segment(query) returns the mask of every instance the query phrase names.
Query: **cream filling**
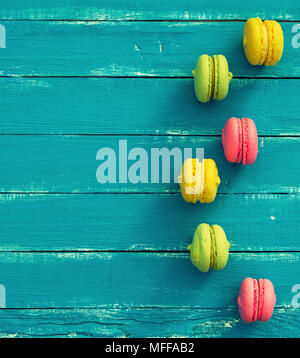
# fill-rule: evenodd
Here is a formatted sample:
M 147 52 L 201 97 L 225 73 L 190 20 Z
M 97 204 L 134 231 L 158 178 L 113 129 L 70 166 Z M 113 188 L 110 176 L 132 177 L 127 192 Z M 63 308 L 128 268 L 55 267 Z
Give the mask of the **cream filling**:
M 252 317 L 252 321 L 256 321 L 258 316 L 259 302 L 259 287 L 258 280 L 254 279 L 253 278 L 254 292 L 254 301 L 256 298 L 256 304 L 253 311 Z M 256 285 L 257 289 L 255 291 L 255 287 Z
M 211 79 L 211 97 L 214 98 L 216 97 L 214 97 L 215 85 L 215 67 L 216 65 L 215 60 L 215 56 L 212 57 L 212 62 Z
M 260 301 L 260 289 L 259 282 L 257 279 L 257 311 L 256 318 L 257 320 L 259 315 Z
M 213 268 L 214 268 L 215 256 L 215 251 L 214 240 L 214 236 L 212 227 L 208 228 L 210 229 L 211 247 L 210 256 L 210 267 Z
M 182 187 L 183 190 L 186 195 L 192 195 L 193 199 L 194 204 L 195 203 L 200 200 L 200 195 L 202 194 L 204 186 L 204 162 L 200 163 L 198 159 L 197 158 L 195 169 L 191 169 L 195 171 L 195 175 L 193 175 L 191 182 L 186 181 L 186 178 L 188 178 L 188 173 L 184 172 L 189 169 L 185 167 L 184 167 L 182 172 L 180 176 L 178 177 L 178 181 Z M 185 179 L 182 180 L 182 176 Z
M 191 194 L 195 198 L 195 202 L 199 201 L 200 200 L 200 196 L 203 191 L 204 183 L 204 163 L 202 162 L 200 163 L 197 158 L 195 171 L 195 175 L 193 177 L 192 182 L 192 186 L 187 186 L 185 189 L 186 194 Z
M 263 24 L 264 33 L 266 42 L 266 48 L 264 57 L 262 63 L 264 63 L 267 57 L 269 48 L 268 47 L 268 35 L 267 30 L 265 25 Z
M 200 200 L 200 197 L 204 190 L 205 175 L 204 174 L 204 159 L 201 163 L 199 162 L 198 170 L 199 172 L 199 182 L 197 186 L 198 192 L 198 200 Z

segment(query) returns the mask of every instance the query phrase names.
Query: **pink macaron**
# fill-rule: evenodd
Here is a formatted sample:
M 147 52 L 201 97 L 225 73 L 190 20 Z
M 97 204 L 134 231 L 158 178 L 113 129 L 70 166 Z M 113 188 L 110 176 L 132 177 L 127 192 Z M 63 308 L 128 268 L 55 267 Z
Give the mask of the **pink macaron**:
M 235 163 L 239 163 L 242 161 L 243 164 L 250 165 L 254 163 L 257 157 L 258 147 L 258 141 L 257 132 L 255 124 L 253 120 L 249 118 L 242 118 L 242 119 L 231 117 L 226 123 L 222 131 L 222 142 L 226 159 L 230 162 Z
M 274 308 L 276 301 L 276 297 L 273 285 L 271 281 L 267 279 L 261 279 L 257 280 L 249 277 L 244 279 L 240 287 L 239 295 L 237 301 L 239 306 L 239 310 L 240 316 L 243 321 L 247 323 L 253 322 L 257 320 L 264 322 L 268 321 L 271 317 L 273 313 Z

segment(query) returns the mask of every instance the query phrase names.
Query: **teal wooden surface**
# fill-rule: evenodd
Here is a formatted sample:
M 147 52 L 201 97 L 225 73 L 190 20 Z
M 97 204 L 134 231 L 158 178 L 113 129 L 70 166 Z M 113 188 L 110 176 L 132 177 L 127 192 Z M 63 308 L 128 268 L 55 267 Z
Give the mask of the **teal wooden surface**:
M 300 118 L 299 99 L 296 94 L 300 85 L 300 80 L 265 79 L 233 79 L 227 99 L 223 101 L 212 101 L 207 104 L 198 103 L 194 95 L 192 79 L 114 78 L 25 78 L 0 78 L 1 92 L 0 101 L 1 113 L 0 132 L 7 134 L 139 134 L 202 135 L 219 135 L 227 119 L 233 116 L 254 118 L 259 135 L 267 136 L 274 135 L 300 135 Z M 126 125 L 124 125 L 124 113 L 126 117 Z M 273 100 L 280 97 L 280 101 Z
M 1 281 L 7 290 L 7 308 L 97 308 L 102 307 L 111 308 L 115 306 L 126 307 L 164 307 L 235 308 L 240 284 L 244 277 L 268 277 L 274 284 L 277 299 L 275 304 L 279 307 L 291 306 L 291 300 L 295 294 L 291 290 L 294 284 L 298 281 L 300 272 L 300 253 L 290 253 L 286 252 L 278 253 L 231 253 L 229 261 L 225 269 L 219 272 L 200 273 L 191 263 L 188 253 L 145 253 L 141 252 L 119 253 L 102 252 L 98 253 L 39 253 L 32 254 L 28 253 L 0 253 L 0 263 Z
M 170 164 L 170 173 L 171 183 L 150 183 L 151 161 L 151 148 L 166 148 L 171 149 L 177 147 L 183 151 L 184 148 L 192 148 L 195 155 L 197 148 L 204 148 L 205 158 L 213 158 L 216 162 L 220 172 L 221 184 L 219 188 L 219 193 L 299 193 L 298 159 L 300 154 L 300 137 L 263 137 L 259 139 L 259 151 L 258 158 L 255 164 L 251 166 L 236 165 L 228 163 L 224 156 L 220 137 L 202 136 L 60 136 L 53 135 L 47 136 L 32 135 L 26 136 L 4 135 L 0 137 L 0 146 L 7 149 L 0 152 L 0 160 L 2 167 L 2 182 L 0 182 L 0 192 L 8 192 L 87 193 L 110 192 L 145 193 L 149 192 L 164 193 L 180 192 L 179 185 L 174 182 L 174 160 Z M 96 161 L 96 154 L 99 149 L 109 147 L 117 151 L 116 158 L 118 160 L 119 140 L 127 140 L 128 152 L 133 148 L 138 147 L 144 148 L 148 154 L 148 182 L 135 184 L 130 182 L 126 183 L 99 183 L 96 178 L 97 167 L 104 161 Z M 128 169 L 134 161 L 128 160 Z M 181 172 L 179 167 L 176 176 Z
M 186 250 L 187 245 L 191 242 L 193 233 L 200 222 L 217 223 L 223 227 L 231 244 L 231 251 L 300 251 L 300 236 L 298 227 L 300 196 L 275 194 L 225 195 L 219 194 L 217 200 L 210 205 L 189 205 L 182 200 L 180 194 L 130 194 L 68 195 L 8 194 L 0 196 L 0 225 L 1 229 L 0 244 L 0 251 L 81 250 L 87 251 L 102 250 L 154 251 L 159 250 Z M 224 215 L 227 211 L 231 215 Z
M 260 0 L 253 0 L 250 2 L 242 2 L 238 0 L 232 0 L 225 3 L 221 0 L 216 0 L 212 3 L 202 0 L 180 0 L 166 1 L 154 0 L 150 2 L 147 0 L 83 0 L 28 0 L 25 2 L 21 0 L 3 0 L 1 3 L 0 18 L 12 20 L 17 19 L 28 19 L 32 20 L 43 19 L 67 19 L 118 20 L 122 19 L 129 20 L 139 20 L 143 19 L 158 20 L 169 20 L 178 19 L 182 20 L 217 19 L 246 19 L 255 15 L 270 19 L 295 20 L 300 20 L 300 12 L 293 0 L 288 0 L 284 2 L 284 7 L 281 0 L 266 1 L 263 7 Z
M 292 46 L 292 28 L 300 19 L 300 6 L 294 1 L 252 1 L 248 3 L 235 0 L 208 2 L 197 0 L 148 1 L 144 0 L 70 0 L 66 1 L 48 0 L 2 0 L 0 6 L 0 21 L 7 31 L 7 49 L 1 49 L 0 87 L 1 91 L 0 150 L 0 283 L 7 288 L 7 309 L 0 309 L 0 337 L 300 337 L 299 321 L 300 310 L 292 307 L 292 287 L 299 282 L 300 266 L 299 231 L 299 194 L 300 108 L 299 104 L 300 50 Z M 116 148 L 120 139 L 128 139 L 128 148 L 143 147 L 148 150 L 152 147 L 204 147 L 206 156 L 216 159 L 222 182 L 216 199 L 212 204 L 192 206 L 182 201 L 177 184 L 99 184 L 96 180 L 96 151 L 102 147 Z M 285 36 L 284 56 L 276 67 L 249 67 L 241 45 L 244 20 L 253 16 L 280 20 Z M 223 226 L 231 243 L 230 261 L 224 271 L 201 274 L 191 265 L 186 247 L 199 222 L 217 223 Z M 195 100 L 191 72 L 198 56 L 203 53 L 223 53 L 228 59 L 234 77 L 227 100 L 201 105 Z M 232 165 L 224 160 L 220 134 L 225 122 L 230 116 L 250 117 L 255 120 L 260 138 L 258 161 L 251 167 Z M 246 325 L 239 319 L 236 302 L 240 282 L 247 276 L 269 278 L 274 282 L 277 298 L 276 309 L 270 322 Z
M 249 325 L 244 324 L 240 319 L 236 309 L 188 309 L 184 308 L 168 309 L 145 308 L 113 309 L 66 309 L 0 310 L 1 325 L 0 332 L 0 338 L 26 338 L 30 337 L 39 338 L 47 337 L 56 338 L 73 338 L 116 337 L 123 338 L 150 337 L 164 337 L 225 338 L 269 338 L 270 336 L 278 338 L 299 337 L 299 314 L 298 310 L 284 307 L 275 309 L 272 319 L 267 325 L 260 322 Z
M 291 39 L 296 35 L 292 31 L 293 23 L 281 23 L 284 33 L 286 45 L 282 60 L 275 67 L 259 66 L 250 66 L 245 57 L 242 45 L 242 37 L 244 22 L 125 22 L 43 21 L 10 21 L 5 23 L 7 34 L 7 48 L 1 54 L 1 76 L 89 76 L 124 76 L 191 77 L 197 58 L 205 52 L 211 55 L 221 53 L 226 56 L 230 67 L 235 77 L 300 77 L 300 66 L 297 55 L 299 51 L 291 46 Z

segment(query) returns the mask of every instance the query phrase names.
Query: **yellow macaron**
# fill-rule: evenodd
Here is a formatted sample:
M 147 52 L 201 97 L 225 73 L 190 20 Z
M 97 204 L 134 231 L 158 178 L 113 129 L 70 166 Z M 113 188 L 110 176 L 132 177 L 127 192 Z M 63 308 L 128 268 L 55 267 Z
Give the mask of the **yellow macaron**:
M 273 20 L 267 20 L 263 21 L 258 17 L 256 18 L 251 18 L 246 22 L 243 33 L 243 45 L 245 54 L 249 63 L 253 65 L 261 65 L 272 66 L 278 63 L 282 56 L 284 45 L 284 39 L 282 29 L 279 23 Z
M 190 202 L 194 203 L 198 202 L 205 203 L 210 203 L 215 199 L 220 181 L 218 174 L 218 170 L 215 162 L 211 159 L 205 159 L 200 163 L 198 158 L 193 159 L 191 158 L 185 161 L 182 167 L 181 174 L 178 179 L 181 189 L 181 193 L 183 198 L 186 202 Z

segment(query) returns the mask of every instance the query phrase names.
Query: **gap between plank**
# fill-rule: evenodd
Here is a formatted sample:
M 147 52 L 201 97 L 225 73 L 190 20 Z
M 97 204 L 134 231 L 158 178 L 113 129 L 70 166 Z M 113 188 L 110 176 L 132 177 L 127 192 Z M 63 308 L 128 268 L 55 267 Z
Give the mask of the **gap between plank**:
M 34 192 L 26 191 L 0 191 L 0 195 L 58 195 L 177 195 L 181 195 L 179 189 L 178 191 L 168 192 L 131 192 L 127 191 L 123 192 L 60 192 L 38 191 Z M 276 195 L 300 195 L 300 193 L 298 192 L 253 192 L 234 192 L 230 193 L 217 193 L 221 196 L 230 195 L 271 195 L 269 196 Z
M 16 79 L 19 78 L 31 79 L 40 78 L 45 78 L 49 79 L 53 78 L 60 79 L 58 78 L 66 79 L 70 78 L 81 79 L 122 79 L 193 79 L 193 76 L 164 76 L 150 75 L 152 74 L 146 75 L 136 76 L 124 75 L 126 76 L 116 75 L 112 76 L 108 75 L 97 76 L 93 75 L 94 76 L 88 75 L 22 75 L 15 74 L 11 75 L 0 75 L 0 79 L 3 78 L 7 79 L 8 78 Z M 292 77 L 288 76 L 275 77 L 261 76 L 234 76 L 233 79 L 269 80 L 299 80 L 300 78 L 299 76 Z
M 185 311 L 190 310 L 195 310 L 204 311 L 208 310 L 229 311 L 236 311 L 238 308 L 230 307 L 221 307 L 223 308 L 208 307 L 204 308 L 195 306 L 191 307 L 179 306 L 181 307 L 175 306 L 119 306 L 115 308 L 108 306 L 109 307 L 103 306 L 97 307 L 40 307 L 42 308 L 34 307 L 30 308 L 26 307 L 22 308 L 23 307 L 13 308 L 0 308 L 0 312 L 2 311 L 25 310 L 29 311 L 46 310 L 54 310 L 52 311 L 65 310 L 75 311 L 82 310 L 100 310 L 113 311 L 120 310 L 118 311 L 125 310 L 151 310 L 155 309 L 174 310 L 178 311 L 179 310 Z M 299 310 L 300 308 L 290 308 L 286 306 L 278 305 L 277 307 L 276 304 L 274 310 L 286 309 Z
M 241 22 L 246 22 L 249 18 L 241 19 L 128 19 L 124 18 L 118 19 L 111 18 L 113 19 L 29 19 L 23 18 L 25 19 L 0 19 L 1 22 L 93 22 L 98 23 L 107 22 L 116 23 L 139 22 L 152 23 L 150 22 L 157 23 L 174 23 L 178 22 L 189 23 L 200 23 L 205 22 L 209 23 L 214 22 L 218 23 L 227 22 L 234 22 L 232 23 Z M 295 23 L 300 22 L 300 20 L 285 20 L 273 18 L 271 19 L 281 23 Z
M 49 136 L 66 137 L 198 137 L 196 138 L 202 137 L 206 137 L 221 138 L 222 134 L 173 134 L 163 133 L 159 134 L 153 133 L 122 133 L 118 134 L 114 133 L 0 133 L 0 136 Z M 300 134 L 259 134 L 258 137 L 261 138 L 296 138 L 300 137 Z M 299 120 L 298 118 L 294 120 Z
M 29 254 L 33 253 L 38 254 L 56 254 L 60 253 L 64 254 L 73 253 L 87 254 L 98 253 L 120 253 L 129 254 L 127 253 L 136 254 L 146 253 L 153 254 L 159 254 L 163 253 L 170 254 L 189 254 L 189 250 L 150 250 L 152 249 L 146 250 L 83 250 L 77 249 L 79 250 L 10 250 L 12 251 L 6 250 L 0 250 L 0 254 L 5 253 L 20 253 Z M 230 254 L 252 253 L 261 254 L 286 253 L 300 253 L 300 250 L 286 250 L 288 251 L 281 250 L 277 251 L 277 250 L 264 251 L 252 250 L 254 251 L 249 250 L 245 250 L 237 251 L 239 250 L 230 251 Z

